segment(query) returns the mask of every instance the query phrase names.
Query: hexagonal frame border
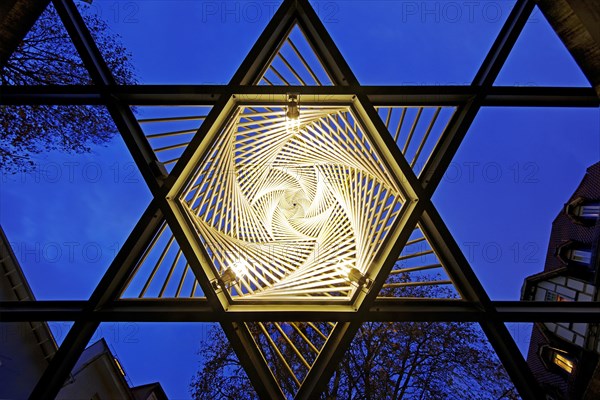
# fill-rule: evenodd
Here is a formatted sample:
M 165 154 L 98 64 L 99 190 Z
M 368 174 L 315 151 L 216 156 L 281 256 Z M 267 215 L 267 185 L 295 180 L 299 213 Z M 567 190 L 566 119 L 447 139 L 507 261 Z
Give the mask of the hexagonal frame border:
M 286 103 L 287 94 L 258 96 L 252 101 L 247 101 L 241 95 L 232 95 L 215 120 L 202 135 L 202 140 L 192 155 L 188 158 L 181 174 L 173 185 L 167 196 L 168 204 L 184 234 L 194 251 L 194 257 L 199 260 L 204 274 L 195 278 L 204 281 L 204 286 L 214 289 L 214 283 L 218 282 L 219 277 L 189 216 L 181 202 L 181 194 L 189 184 L 189 180 L 193 177 L 197 167 L 220 134 L 224 126 L 228 124 L 237 108 L 245 105 L 260 106 Z M 392 250 L 405 226 L 407 216 L 412 213 L 418 199 L 415 189 L 408 184 L 405 172 L 408 166 L 395 143 L 384 140 L 389 134 L 379 131 L 369 117 L 364 106 L 355 95 L 336 95 L 325 98 L 317 96 L 307 99 L 303 98 L 302 104 L 311 105 L 333 105 L 348 106 L 376 150 L 388 172 L 396 182 L 404 199 L 400 212 L 387 235 L 378 253 L 389 255 L 369 270 L 371 279 L 377 277 L 383 265 L 393 264 L 398 256 L 391 257 Z M 341 310 L 357 311 L 365 297 L 365 292 L 357 290 L 350 300 L 336 299 L 332 301 L 320 299 L 313 299 L 305 301 L 279 300 L 268 299 L 260 300 L 244 299 L 236 300 L 223 290 L 213 290 L 225 311 L 255 311 L 257 306 L 262 310 L 290 310 L 310 312 L 320 310 L 324 306 L 334 306 Z M 405 164 L 402 168 L 396 160 L 403 160 Z

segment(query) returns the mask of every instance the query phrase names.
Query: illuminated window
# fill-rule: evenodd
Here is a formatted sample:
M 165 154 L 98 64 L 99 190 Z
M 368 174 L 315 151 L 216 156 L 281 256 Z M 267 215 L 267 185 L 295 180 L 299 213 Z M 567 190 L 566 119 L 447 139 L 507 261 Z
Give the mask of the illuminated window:
M 551 361 L 557 366 L 568 373 L 572 373 L 572 372 L 574 368 L 574 362 L 568 358 L 563 354 L 559 352 L 554 351 L 551 357 Z
M 573 373 L 576 363 L 574 359 L 566 352 L 562 350 L 545 345 L 540 348 L 539 354 L 546 367 L 550 370 L 565 372 L 569 374 Z
M 545 297 L 545 301 L 554 302 L 554 301 L 563 302 L 572 301 L 572 300 L 565 297 L 561 296 L 556 293 L 548 291 L 547 290 Z

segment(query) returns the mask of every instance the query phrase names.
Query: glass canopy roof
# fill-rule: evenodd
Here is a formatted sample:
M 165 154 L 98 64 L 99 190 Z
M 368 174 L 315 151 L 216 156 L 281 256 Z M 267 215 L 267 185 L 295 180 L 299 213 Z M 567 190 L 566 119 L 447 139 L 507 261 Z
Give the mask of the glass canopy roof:
M 406 7 L 407 1 L 391 5 L 397 14 L 382 9 L 388 2 L 349 3 L 294 1 L 251 9 L 242 3 L 227 11 L 181 1 L 167 13 L 187 16 L 176 24 L 168 18 L 162 27 L 154 23 L 165 2 L 123 3 L 109 10 L 102 2 L 92 6 L 61 0 L 53 2 L 64 26 L 65 39 L 71 38 L 92 81 L 54 82 L 48 87 L 3 85 L 2 100 L 6 107 L 32 107 L 38 104 L 57 104 L 44 111 L 52 113 L 63 107 L 100 107 L 112 117 L 125 145 L 122 156 L 135 169 L 136 191 L 148 206 L 128 238 L 114 248 L 115 257 L 84 307 L 65 317 L 60 310 L 47 308 L 48 320 L 78 320 L 35 390 L 39 393 L 54 393 L 101 321 L 116 318 L 219 322 L 260 397 L 311 399 L 328 383 L 331 371 L 365 321 L 444 321 L 448 319 L 478 322 L 523 398 L 534 396 L 538 388 L 504 322 L 524 318 L 517 307 L 509 313 L 487 295 L 498 292 L 498 272 L 475 268 L 480 265 L 471 249 L 514 249 L 513 244 L 479 242 L 469 234 L 471 225 L 486 238 L 484 202 L 513 202 L 515 189 L 492 187 L 496 199 L 471 193 L 470 178 L 488 184 L 508 173 L 517 185 L 546 176 L 537 161 L 518 159 L 505 164 L 502 152 L 517 154 L 534 145 L 527 140 L 514 152 L 502 139 L 519 139 L 519 133 L 498 132 L 494 125 L 516 130 L 522 105 L 540 113 L 560 106 L 571 122 L 593 120 L 593 110 L 569 109 L 576 106 L 598 107 L 598 101 L 571 59 L 559 59 L 572 78 L 545 76 L 540 84 L 513 79 L 526 55 L 527 31 L 544 31 L 549 28 L 530 0 L 502 2 L 484 9 L 439 9 L 433 22 L 431 13 Z M 141 84 L 126 86 L 114 80 L 116 64 L 107 62 L 79 13 L 104 17 L 134 54 Z M 285 347 L 304 362 L 302 372 L 288 369 L 292 390 L 275 379 L 272 372 L 283 364 L 274 357 Z M 319 321 L 313 341 L 291 344 L 296 321 Z M 171 45 L 185 34 L 195 38 L 205 34 L 194 49 Z M 531 248 L 524 238 L 516 246 L 519 263 Z M 298 100 L 299 118 L 290 118 L 290 97 Z M 504 221 L 514 221 L 514 212 L 498 213 Z M 347 29 L 360 19 L 367 29 Z M 538 87 L 547 82 L 572 88 Z M 484 165 L 478 164 L 477 155 L 490 157 Z M 230 32 L 232 21 L 246 27 Z M 599 139 L 582 129 L 586 141 Z M 480 132 L 475 140 L 466 134 L 470 129 Z M 78 318 L 89 310 L 99 317 Z M 142 26 L 148 37 L 134 34 Z M 388 20 L 399 15 L 403 25 Z M 431 32 L 431 23 L 444 25 Z M 383 83 L 399 86 L 363 86 Z M 478 139 L 488 134 L 494 141 Z M 71 85 L 56 89 L 55 83 Z

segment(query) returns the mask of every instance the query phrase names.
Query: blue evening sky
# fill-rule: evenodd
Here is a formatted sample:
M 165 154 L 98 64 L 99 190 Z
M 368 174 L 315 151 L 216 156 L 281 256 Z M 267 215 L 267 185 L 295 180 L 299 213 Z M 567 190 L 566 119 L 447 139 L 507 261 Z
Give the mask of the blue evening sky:
M 479 113 L 433 200 L 492 300 L 517 300 L 524 277 L 542 270 L 552 221 L 584 175 L 586 168 L 600 159 L 599 109 L 531 108 L 485 108 Z M 122 140 L 117 138 L 82 155 L 43 154 L 38 157 L 38 172 L 2 176 L 0 196 L 0 221 L 38 299 L 87 299 L 149 202 L 151 197 Z M 362 84 L 469 85 L 515 1 L 448 2 L 376 1 L 314 1 L 317 12 Z M 131 52 L 140 83 L 226 84 L 260 34 L 279 3 L 275 1 L 100 1 L 92 4 Z M 172 400 L 189 398 L 189 381 L 199 365 L 198 344 L 208 330 L 208 324 L 103 324 L 94 340 L 104 335 L 135 385 L 159 380 Z M 520 86 L 590 86 L 586 79 L 539 11 L 535 11 L 497 80 L 497 85 Z M 522 350 L 527 346 L 528 332 L 515 325 L 513 332 Z M 63 339 L 70 324 L 52 324 L 58 339 Z

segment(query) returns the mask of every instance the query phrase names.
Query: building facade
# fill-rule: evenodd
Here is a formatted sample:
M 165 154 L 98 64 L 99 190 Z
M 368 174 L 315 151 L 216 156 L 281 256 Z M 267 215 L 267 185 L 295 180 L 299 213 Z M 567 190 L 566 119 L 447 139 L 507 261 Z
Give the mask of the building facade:
M 0 322 L 0 400 L 16 400 L 27 399 L 39 379 L 58 348 L 54 337 L 46 322 L 24 322 L 12 323 Z M 133 387 L 127 380 L 121 364 L 111 351 L 104 339 L 100 339 L 85 349 L 56 398 L 60 400 L 109 400 L 113 399 L 126 400 L 167 400 L 167 396 L 159 383 L 154 383 Z M 0 301 L 35 301 L 34 295 L 3 231 L 0 226 Z
M 600 163 L 596 163 L 587 169 L 585 176 L 576 190 L 553 222 L 544 271 L 526 278 L 522 291 L 522 300 L 551 302 L 556 301 L 597 301 L 600 282 Z M 584 323 L 566 323 L 558 322 L 534 323 L 527 359 L 527 363 L 550 399 L 600 399 L 600 369 L 597 364 L 600 357 L 600 326 Z

